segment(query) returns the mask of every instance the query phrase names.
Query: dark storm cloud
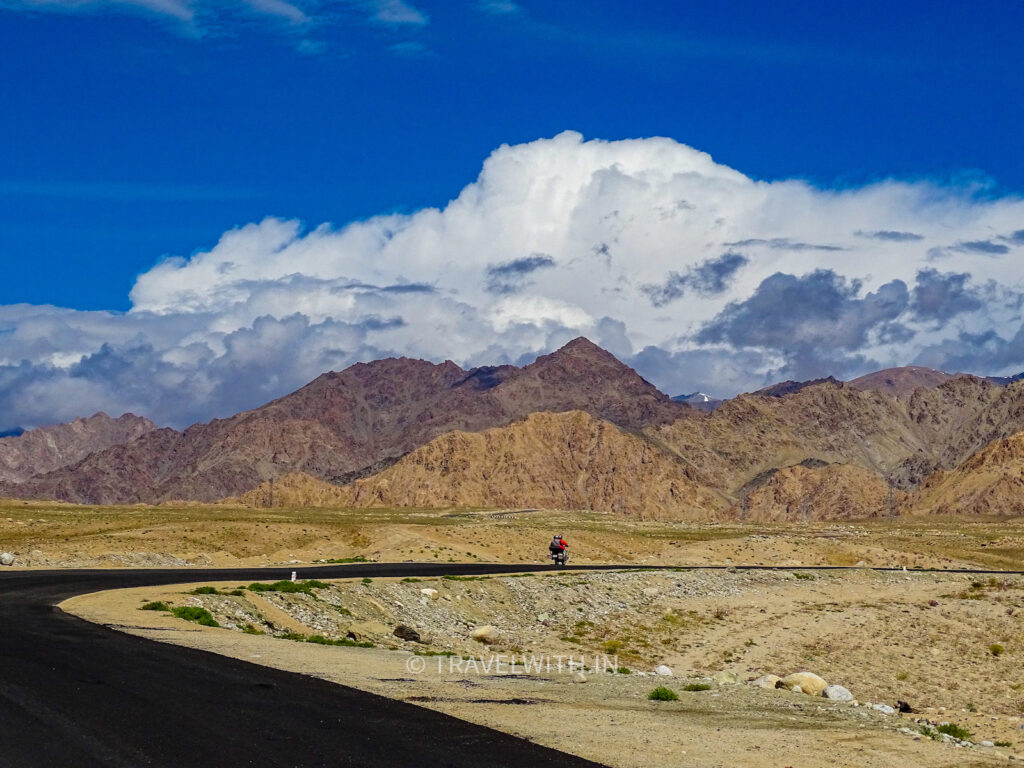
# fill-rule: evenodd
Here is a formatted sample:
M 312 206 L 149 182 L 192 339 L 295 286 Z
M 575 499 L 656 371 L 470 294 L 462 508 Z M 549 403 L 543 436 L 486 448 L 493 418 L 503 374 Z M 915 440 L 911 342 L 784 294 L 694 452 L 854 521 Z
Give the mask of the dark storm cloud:
M 539 269 L 553 267 L 555 263 L 554 259 L 546 254 L 532 254 L 532 255 L 501 264 L 489 265 L 486 269 L 487 281 L 485 285 L 485 290 L 494 294 L 505 294 L 516 293 L 526 286 L 526 277 Z
M 972 241 L 960 242 L 952 249 L 961 252 L 979 253 L 989 255 L 999 255 L 1008 253 L 1009 249 L 1006 245 L 995 243 L 989 240 L 981 240 L 977 241 Z
M 789 238 L 776 238 L 768 239 L 752 238 L 738 241 L 725 243 L 726 247 L 746 247 L 762 245 L 772 249 L 796 251 L 842 251 L 847 249 L 839 246 L 809 243 L 794 241 Z
M 950 371 L 966 371 L 981 375 L 987 375 L 1019 372 L 1024 366 L 1024 325 L 1008 338 L 1001 337 L 994 329 L 978 334 L 962 332 L 955 338 L 950 338 L 922 349 L 914 360 L 914 364 Z
M 642 285 L 641 290 L 648 295 L 653 306 L 660 307 L 682 297 L 689 290 L 706 297 L 721 294 L 728 288 L 737 271 L 750 261 L 740 253 L 728 252 L 694 266 L 685 273 L 671 271 L 663 285 Z
M 910 242 L 923 240 L 924 236 L 916 233 L 890 230 L 869 231 L 857 230 L 854 234 L 860 237 L 893 242 Z
M 1024 245 L 1024 229 L 1013 232 L 1013 233 L 1008 236 L 1001 238 L 1015 245 Z
M 763 370 L 768 363 L 764 354 L 756 350 L 730 350 L 717 347 L 670 352 L 660 347 L 648 346 L 632 357 L 623 359 L 647 380 L 658 382 L 660 389 L 673 396 L 681 394 L 700 391 L 714 396 L 730 397 L 740 392 L 758 388 L 764 377 Z
M 847 279 L 831 270 L 820 269 L 799 277 L 791 274 L 777 273 L 765 279 L 748 299 L 730 304 L 698 332 L 697 341 L 704 343 L 727 343 L 737 347 L 761 347 L 821 357 L 832 349 L 856 350 L 867 346 L 871 332 L 896 319 L 909 305 L 909 292 L 905 283 L 896 279 L 859 299 L 861 281 Z
M 202 342 L 180 347 L 177 361 L 173 361 L 148 342 L 106 343 L 68 368 L 29 362 L 0 366 L 0 429 L 65 422 L 83 414 L 103 410 L 116 415 L 129 411 L 145 415 L 160 423 L 180 427 L 254 407 L 301 387 L 326 370 L 338 370 L 354 363 L 386 356 L 387 351 L 367 343 L 366 338 L 371 331 L 399 327 L 405 322 L 400 318 L 367 317 L 355 324 L 329 320 L 314 324 L 300 313 L 284 318 L 260 317 L 251 326 L 222 335 L 223 352 L 216 352 Z
M 979 309 L 983 306 L 976 293 L 967 287 L 967 283 L 971 276 L 967 273 L 940 273 L 935 269 L 929 268 L 918 271 L 912 294 L 910 309 L 917 319 L 936 322 L 941 325 L 957 315 Z
M 412 293 L 435 293 L 437 289 L 430 285 L 422 283 L 411 283 L 407 284 L 398 284 L 386 286 L 379 289 L 382 293 L 393 293 L 397 294 Z

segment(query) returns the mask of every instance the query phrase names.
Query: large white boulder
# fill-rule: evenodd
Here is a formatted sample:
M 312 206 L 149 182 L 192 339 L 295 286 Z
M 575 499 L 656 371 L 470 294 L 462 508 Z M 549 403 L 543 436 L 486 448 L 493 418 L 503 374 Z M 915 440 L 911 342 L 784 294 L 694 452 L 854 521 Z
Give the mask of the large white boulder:
M 6 552 L 2 552 L 0 555 L 0 564 L 5 566 L 9 566 L 13 565 L 15 559 L 13 554 Z
M 753 686 L 765 689 L 775 689 L 780 681 L 781 679 L 777 675 L 771 674 L 767 674 L 749 683 Z
M 739 676 L 734 672 L 727 670 L 721 670 L 712 676 L 713 681 L 721 685 L 737 685 L 741 683 Z
M 822 693 L 822 697 L 832 700 L 845 702 L 852 701 L 854 697 L 850 691 L 841 685 L 832 684 L 827 686 Z
M 660 676 L 673 676 L 673 672 L 671 668 L 666 665 L 662 664 L 654 668 L 653 673 Z
M 780 681 L 779 686 L 792 691 L 796 686 L 800 688 L 801 692 L 813 696 L 820 696 L 828 685 L 824 679 L 813 673 L 804 671 L 791 674 L 785 677 Z
M 485 625 L 473 629 L 470 635 L 471 639 L 484 644 L 493 644 L 498 642 L 499 636 L 497 628 L 491 625 Z

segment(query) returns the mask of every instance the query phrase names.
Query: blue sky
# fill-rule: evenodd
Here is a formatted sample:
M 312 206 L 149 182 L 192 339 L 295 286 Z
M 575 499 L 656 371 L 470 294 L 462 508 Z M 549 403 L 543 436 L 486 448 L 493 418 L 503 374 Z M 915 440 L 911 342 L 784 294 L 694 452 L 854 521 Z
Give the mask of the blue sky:
M 187 24 L 172 14 L 98 1 L 58 12 L 64 4 L 5 1 L 0 10 L 0 147 L 0 255 L 7 278 L 0 284 L 0 301 L 125 310 L 133 278 L 165 254 L 184 255 L 213 244 L 224 230 L 270 215 L 340 223 L 382 212 L 444 204 L 474 177 L 483 158 L 501 143 L 521 143 L 571 129 L 595 138 L 670 136 L 756 178 L 803 177 L 825 186 L 888 177 L 947 177 L 982 173 L 1007 190 L 1024 191 L 1024 77 L 1019 32 L 1024 26 L 1024 4 L 1018 2 L 833 4 L 807 3 L 568 2 L 478 3 L 467 1 L 407 3 L 422 19 L 390 23 L 374 19 L 375 3 L 313 2 L 301 5 L 309 23 L 246 10 L 243 0 L 193 4 L 197 17 Z
M 783 378 L 844 377 L 908 362 L 988 374 L 1024 370 L 1024 150 L 1023 3 L 753 3 L 449 0 L 0 0 L 0 403 L 0 429 L 67 419 L 94 410 L 134 410 L 175 426 L 232 413 L 296 388 L 324 370 L 394 353 L 473 364 L 527 361 L 582 333 L 603 344 L 671 394 L 699 389 L 726 396 Z

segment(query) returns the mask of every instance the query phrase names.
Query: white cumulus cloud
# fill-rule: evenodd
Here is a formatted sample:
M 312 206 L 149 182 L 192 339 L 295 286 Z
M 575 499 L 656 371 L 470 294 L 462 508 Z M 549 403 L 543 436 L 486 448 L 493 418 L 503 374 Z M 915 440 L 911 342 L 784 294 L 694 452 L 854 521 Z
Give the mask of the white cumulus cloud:
M 474 181 L 442 208 L 313 227 L 272 217 L 226 232 L 214 246 L 187 258 L 169 258 L 138 278 L 131 292 L 132 309 L 124 315 L 22 305 L 0 308 L 0 429 L 65 418 L 98 406 L 114 411 L 131 408 L 176 426 L 233 412 L 292 390 L 328 369 L 392 353 L 466 365 L 525 361 L 582 334 L 609 348 L 670 394 L 700 389 L 724 397 L 780 377 L 852 376 L 873 368 L 921 361 L 999 374 L 1024 369 L 1020 254 L 1024 249 L 1024 200 L 976 194 L 979 190 L 891 180 L 853 189 L 820 189 L 800 180 L 756 181 L 692 148 L 666 138 L 600 142 L 568 131 L 550 139 L 495 149 Z

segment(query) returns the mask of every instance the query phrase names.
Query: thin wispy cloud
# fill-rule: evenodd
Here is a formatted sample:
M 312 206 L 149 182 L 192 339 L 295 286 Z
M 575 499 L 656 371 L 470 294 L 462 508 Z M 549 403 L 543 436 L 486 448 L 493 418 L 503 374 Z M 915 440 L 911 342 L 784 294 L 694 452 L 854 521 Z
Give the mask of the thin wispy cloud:
M 194 3 L 187 0 L 0 0 L 0 9 L 61 12 L 95 12 L 108 11 L 112 12 L 141 11 L 169 17 L 184 22 L 192 22 L 196 15 Z
M 476 5 L 479 10 L 489 14 L 500 15 L 507 15 L 520 13 L 523 9 L 519 4 L 510 0 L 479 0 Z
M 399 26 L 425 26 L 429 21 L 427 14 L 403 0 L 369 0 L 362 4 L 370 14 L 371 20 L 383 24 Z
M 292 32 L 325 24 L 338 18 L 329 13 L 328 4 L 320 0 L 167 0 L 0 0 L 0 9 L 18 12 L 49 12 L 107 14 L 139 13 L 174 23 L 184 34 L 204 36 L 219 29 L 230 28 L 232 23 L 247 15 L 286 27 Z M 345 4 L 370 22 L 397 29 L 423 27 L 429 23 L 429 15 L 405 0 L 349 0 Z M 320 53 L 324 43 L 302 38 L 297 43 L 297 49 L 306 53 Z M 399 45 L 394 52 L 410 54 L 426 51 L 413 45 L 404 46 Z
M 412 58 L 416 58 L 427 57 L 431 55 L 430 49 L 424 44 L 418 41 L 402 41 L 388 46 L 388 50 L 397 55 Z
M 308 24 L 312 19 L 299 7 L 283 0 L 245 0 L 245 4 L 250 7 L 253 11 L 286 20 L 294 24 Z

